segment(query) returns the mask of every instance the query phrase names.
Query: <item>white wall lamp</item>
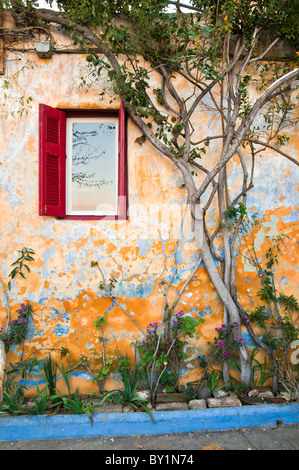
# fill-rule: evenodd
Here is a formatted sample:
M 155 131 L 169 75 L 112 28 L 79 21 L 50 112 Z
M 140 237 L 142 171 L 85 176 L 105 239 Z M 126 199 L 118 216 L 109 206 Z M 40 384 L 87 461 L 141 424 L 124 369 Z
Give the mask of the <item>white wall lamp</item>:
M 41 58 L 50 58 L 52 55 L 51 41 L 45 40 L 43 41 L 36 42 L 35 48 L 37 55 Z

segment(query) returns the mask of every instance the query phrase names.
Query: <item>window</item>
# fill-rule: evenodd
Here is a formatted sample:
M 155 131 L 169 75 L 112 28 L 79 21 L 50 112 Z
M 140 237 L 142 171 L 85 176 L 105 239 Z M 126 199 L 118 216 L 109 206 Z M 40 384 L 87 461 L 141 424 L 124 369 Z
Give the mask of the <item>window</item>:
M 61 110 L 40 104 L 39 131 L 39 214 L 45 216 L 53 216 L 62 218 L 83 219 L 125 219 L 127 211 L 126 141 L 125 116 L 123 103 L 119 110 Z

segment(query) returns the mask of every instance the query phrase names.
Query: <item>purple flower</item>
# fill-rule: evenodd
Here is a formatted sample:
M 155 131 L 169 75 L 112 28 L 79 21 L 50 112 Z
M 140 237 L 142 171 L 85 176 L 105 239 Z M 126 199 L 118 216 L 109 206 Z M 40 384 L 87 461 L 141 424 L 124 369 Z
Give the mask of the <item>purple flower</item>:
M 227 357 L 228 357 L 230 353 L 227 351 L 223 351 L 223 355 Z
M 244 316 L 244 322 L 248 324 L 249 322 L 249 320 L 247 316 Z
M 178 321 L 177 317 L 176 319 L 175 317 L 172 321 L 172 324 L 179 322 Z
M 235 341 L 239 343 L 245 343 L 244 339 L 242 338 L 233 338 L 234 340 Z
M 179 311 L 174 315 L 177 317 L 182 317 L 184 314 L 185 313 L 181 310 Z
M 215 331 L 220 332 L 222 331 L 222 328 L 215 328 Z
M 141 343 L 142 346 L 145 346 L 146 345 L 146 341 L 144 340 L 142 340 Z
M 233 323 L 233 324 L 235 328 L 238 328 L 239 326 L 240 325 L 236 322 Z
M 145 331 L 146 331 L 146 333 L 150 334 L 154 334 L 156 329 L 158 328 L 158 323 L 156 322 L 152 323 L 149 323 L 149 324 Z
M 223 341 L 219 341 L 218 344 L 220 347 L 224 347 L 225 346 Z
M 223 328 L 226 328 L 226 325 L 224 324 L 223 323 L 221 327 Z

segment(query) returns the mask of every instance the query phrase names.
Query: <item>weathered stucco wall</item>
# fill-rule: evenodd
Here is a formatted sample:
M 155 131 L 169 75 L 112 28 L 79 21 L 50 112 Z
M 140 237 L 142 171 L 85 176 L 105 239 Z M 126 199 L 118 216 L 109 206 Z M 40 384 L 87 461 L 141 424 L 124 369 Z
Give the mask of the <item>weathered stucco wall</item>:
M 13 319 L 21 302 L 30 301 L 33 307 L 33 319 L 30 323 L 25 352 L 29 354 L 42 347 L 41 355 L 47 352 L 45 348 L 66 348 L 75 362 L 81 356 L 101 355 L 101 344 L 97 339 L 99 334 L 93 323 L 99 314 L 109 311 L 106 329 L 106 352 L 115 358 L 115 348 L 130 355 L 132 350 L 130 343 L 141 336 L 139 329 L 113 300 L 103 297 L 98 285 L 101 280 L 100 272 L 91 266 L 91 261 L 97 261 L 107 279 L 113 277 L 118 281 L 113 295 L 127 310 L 144 330 L 149 322 L 161 320 L 164 286 L 159 282 L 168 280 L 174 266 L 174 250 L 186 198 L 184 188 L 180 187 L 180 176 L 171 164 L 146 142 L 141 146 L 135 140 L 141 134 L 132 122 L 128 119 L 128 168 L 129 216 L 127 221 L 91 221 L 63 220 L 38 216 L 38 103 L 44 103 L 53 107 L 72 108 L 119 107 L 118 100 L 111 102 L 109 96 L 99 99 L 100 84 L 95 87 L 79 86 L 86 63 L 84 54 L 55 54 L 49 59 L 41 59 L 33 52 L 5 52 L 5 77 L 15 77 L 12 88 L 2 92 L 0 167 L 0 229 L 1 233 L 0 274 L 6 286 L 12 263 L 23 246 L 31 247 L 37 254 L 25 281 L 18 277 L 13 283 L 9 295 Z M 266 231 L 257 228 L 257 243 L 261 255 L 269 245 L 265 235 L 288 234 L 277 271 L 278 285 L 288 294 L 296 294 L 298 275 L 298 253 L 296 249 L 298 225 L 298 201 L 297 196 L 298 170 L 291 162 L 269 151 L 256 160 L 256 179 L 254 188 L 248 195 L 248 207 L 265 218 Z M 222 323 L 222 308 L 221 303 L 202 265 L 179 302 L 178 310 L 204 317 L 205 323 L 200 325 L 188 348 L 190 357 L 186 364 L 184 380 L 195 380 L 198 374 L 196 357 L 204 352 L 207 344 L 214 336 L 214 328 Z M 188 214 L 184 230 L 184 240 L 178 246 L 178 272 L 170 292 L 171 299 L 181 287 L 199 257 Z M 239 255 L 237 259 L 237 282 L 242 303 L 246 309 L 254 304 L 259 286 L 257 276 L 252 267 Z M 217 123 L 203 109 L 199 119 L 201 135 L 207 135 Z M 299 147 L 298 130 L 294 128 L 290 130 L 292 145 L 287 146 L 286 151 L 295 157 Z M 237 184 L 241 171 L 237 161 L 230 164 L 232 193 Z M 93 388 L 86 373 L 77 373 L 75 382 L 84 390 Z M 7 311 L 4 295 L 0 301 L 0 326 L 5 324 Z M 16 348 L 9 355 L 9 361 L 17 360 L 20 348 Z M 24 96 L 26 112 L 20 113 L 22 106 L 18 99 Z M 216 226 L 217 220 L 212 221 L 212 214 L 209 221 Z M 113 386 L 110 378 L 106 386 Z

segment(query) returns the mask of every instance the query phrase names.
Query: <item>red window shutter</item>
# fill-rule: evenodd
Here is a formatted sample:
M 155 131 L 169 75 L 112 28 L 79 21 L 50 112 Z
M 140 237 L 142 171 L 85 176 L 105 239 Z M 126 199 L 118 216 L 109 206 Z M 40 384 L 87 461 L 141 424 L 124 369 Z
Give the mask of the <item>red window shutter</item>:
M 65 183 L 66 151 L 65 145 L 66 139 L 66 117 L 64 112 L 46 105 L 40 104 L 39 109 L 39 215 L 47 216 L 64 217 L 66 211 L 65 207 L 66 193 Z

